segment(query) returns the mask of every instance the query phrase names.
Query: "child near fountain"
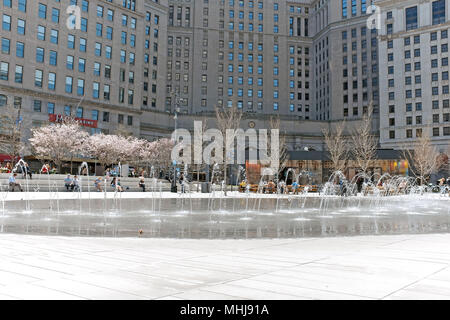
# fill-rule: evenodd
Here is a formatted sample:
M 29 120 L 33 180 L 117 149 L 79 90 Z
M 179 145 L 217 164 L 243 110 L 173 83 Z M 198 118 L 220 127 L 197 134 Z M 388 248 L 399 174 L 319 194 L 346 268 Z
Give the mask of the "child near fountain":
M 101 178 L 99 177 L 98 176 L 94 182 L 95 187 L 98 192 L 102 192 L 101 182 Z
M 23 192 L 23 190 L 20 184 L 16 182 L 17 173 L 14 173 L 14 174 L 10 176 L 9 181 L 9 187 L 10 187 L 12 192 L 16 191 L 15 190 L 15 187 L 19 187 L 20 191 Z
M 294 194 L 298 194 L 298 191 L 299 185 L 297 181 L 294 181 L 292 184 L 292 193 Z

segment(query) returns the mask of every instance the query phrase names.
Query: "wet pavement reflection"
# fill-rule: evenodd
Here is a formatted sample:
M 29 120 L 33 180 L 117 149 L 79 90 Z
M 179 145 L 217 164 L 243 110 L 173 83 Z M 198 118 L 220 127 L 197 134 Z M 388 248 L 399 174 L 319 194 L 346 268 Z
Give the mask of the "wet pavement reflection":
M 30 211 L 8 210 L 0 217 L 0 232 L 5 233 L 105 237 L 148 237 L 198 239 L 244 239 L 320 237 L 368 235 L 399 234 L 444 233 L 450 232 L 450 216 L 449 201 L 419 200 L 386 201 L 382 204 L 373 205 L 354 202 L 342 203 L 342 200 L 332 200 L 327 206 L 327 210 L 321 210 L 318 202 L 304 206 L 279 205 L 276 209 L 262 209 L 258 211 L 232 210 L 231 204 L 215 210 L 176 210 L 177 202 L 172 209 L 157 211 L 151 210 L 152 206 L 148 205 L 150 209 L 114 208 L 105 211 L 99 210 L 92 213 L 77 210 L 56 212 L 52 210 L 35 209 Z

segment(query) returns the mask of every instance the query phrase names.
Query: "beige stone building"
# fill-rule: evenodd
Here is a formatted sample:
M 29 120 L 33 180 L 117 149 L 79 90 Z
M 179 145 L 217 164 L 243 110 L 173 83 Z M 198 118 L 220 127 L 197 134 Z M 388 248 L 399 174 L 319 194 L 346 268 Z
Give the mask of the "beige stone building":
M 280 115 L 291 150 L 302 150 L 306 147 L 323 148 L 321 129 L 344 117 L 354 124 L 362 116 L 370 102 L 374 103 L 374 118 L 378 119 L 378 50 L 376 34 L 366 28 L 368 0 L 216 0 L 64 0 L 59 2 L 51 0 L 5 0 L 1 2 L 0 104 L 13 103 L 37 126 L 69 113 L 87 120 L 89 132 L 113 132 L 120 129 L 151 140 L 171 133 L 174 126 L 173 114 L 177 105 L 180 109 L 179 126 L 191 127 L 193 117 L 212 117 L 215 106 L 237 106 L 245 112 L 246 126 L 251 122 L 264 127 L 270 115 Z M 80 28 L 73 30 L 66 26 L 70 15 L 65 11 L 70 4 L 80 7 Z
M 402 148 L 412 145 L 421 134 L 431 135 L 433 142 L 442 153 L 450 144 L 450 109 L 448 36 L 450 24 L 448 20 L 450 5 L 449 0 L 423 1 L 410 1 L 380 1 L 376 3 L 381 9 L 380 56 L 380 92 L 384 93 L 380 97 L 381 105 L 380 144 L 386 148 Z
M 1 5 L 0 104 L 13 103 L 17 108 L 21 108 L 21 114 L 32 119 L 33 126 L 37 126 L 62 116 L 72 114 L 79 118 L 90 120 L 87 128 L 92 132 L 113 132 L 118 129 L 127 131 L 139 136 L 142 113 L 159 105 L 158 98 L 164 95 L 164 74 L 166 43 L 166 5 L 160 2 L 128 0 L 124 1 L 78 0 L 64 1 L 42 0 L 37 1 L 23 0 L 6 0 Z M 76 5 L 79 9 L 79 21 L 76 14 L 72 16 L 66 11 L 69 5 Z

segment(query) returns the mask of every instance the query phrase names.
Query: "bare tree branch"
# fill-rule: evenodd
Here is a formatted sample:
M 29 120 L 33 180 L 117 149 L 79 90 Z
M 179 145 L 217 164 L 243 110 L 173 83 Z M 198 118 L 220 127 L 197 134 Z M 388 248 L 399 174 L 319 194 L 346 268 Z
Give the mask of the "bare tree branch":
M 280 132 L 279 141 L 279 154 L 277 157 L 271 153 L 269 159 L 270 157 L 271 162 L 274 160 L 279 160 L 279 164 L 278 171 L 276 174 L 277 179 L 280 179 L 280 175 L 282 171 L 286 168 L 287 163 L 289 159 L 289 156 L 286 143 L 286 135 Z M 281 121 L 279 116 L 272 116 L 269 121 L 270 129 L 273 130 L 280 130 L 281 125 Z M 269 135 L 268 141 L 270 146 L 271 144 L 271 135 Z
M 226 137 L 227 133 L 227 130 L 232 130 L 234 133 L 232 137 L 227 137 L 224 142 L 225 148 L 224 162 L 223 167 L 223 171 L 225 183 L 227 182 L 227 163 L 231 156 L 231 155 L 226 152 L 233 146 L 227 144 L 227 140 L 233 143 L 236 136 L 237 129 L 239 129 L 242 117 L 242 113 L 236 106 L 222 108 L 216 107 L 216 117 L 218 128 L 222 133 L 223 137 Z M 225 193 L 226 196 L 226 190 Z
M 353 147 L 352 152 L 354 156 L 356 162 L 358 166 L 363 172 L 367 174 L 368 169 L 372 166 L 376 158 L 376 152 L 378 143 L 376 137 L 372 133 L 371 126 L 372 128 L 372 122 L 373 102 L 371 101 L 368 107 L 367 113 L 363 115 L 362 121 L 360 126 L 355 129 L 352 136 Z
M 409 169 L 413 174 L 420 182 L 422 185 L 427 180 L 432 173 L 438 169 L 439 163 L 438 159 L 439 153 L 435 147 L 431 144 L 430 131 L 428 127 L 427 127 L 418 138 L 414 145 L 413 151 L 406 147 L 405 146 L 403 153 L 406 159 L 410 162 Z
M 322 130 L 324 136 L 327 149 L 329 153 L 329 158 L 332 163 L 332 167 L 333 171 L 339 171 L 344 172 L 347 168 L 349 155 L 349 151 L 347 143 L 343 134 L 344 129 L 346 124 L 345 120 L 336 125 L 335 131 L 333 132 L 327 128 Z
M 31 126 L 29 121 L 23 119 L 20 114 L 20 109 L 13 106 L 13 102 L 9 102 L 6 106 L 2 108 L 0 115 L 0 152 L 9 156 L 12 160 L 12 164 L 14 167 L 15 162 L 19 159 L 22 153 L 25 152 L 28 146 L 24 139 L 26 136 L 26 132 Z

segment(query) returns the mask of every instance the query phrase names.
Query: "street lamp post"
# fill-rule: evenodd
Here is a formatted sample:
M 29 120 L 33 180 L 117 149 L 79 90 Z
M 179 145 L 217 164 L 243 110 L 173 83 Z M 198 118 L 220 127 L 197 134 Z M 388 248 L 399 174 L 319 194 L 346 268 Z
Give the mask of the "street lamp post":
M 175 100 L 174 117 L 175 123 L 174 127 L 175 131 L 175 141 L 173 142 L 177 143 L 177 128 L 178 112 L 180 111 L 179 104 L 179 94 L 176 92 L 172 92 L 172 95 L 175 96 Z M 177 187 L 176 183 L 177 179 L 176 168 L 176 163 L 174 159 L 173 161 L 173 176 L 171 184 L 171 192 L 176 193 L 177 193 Z

